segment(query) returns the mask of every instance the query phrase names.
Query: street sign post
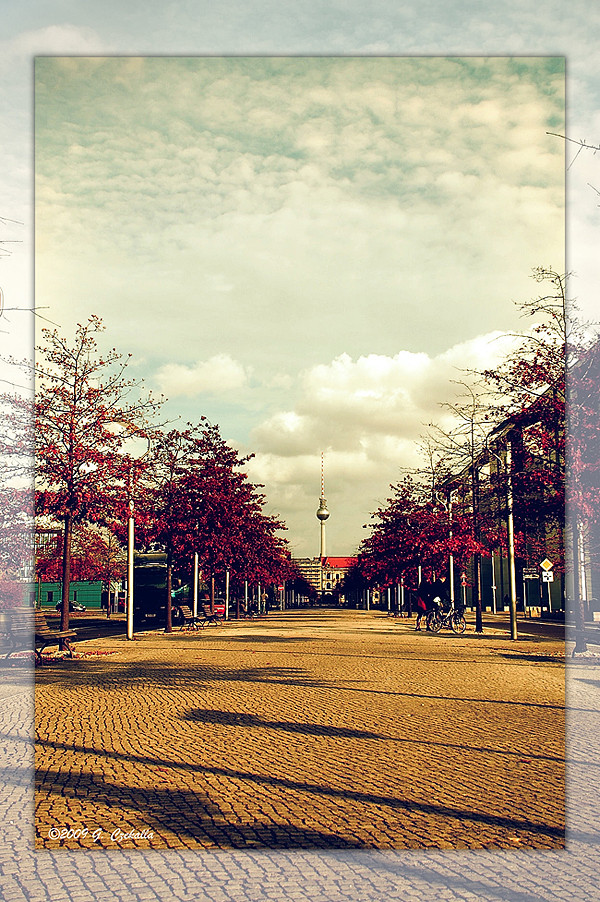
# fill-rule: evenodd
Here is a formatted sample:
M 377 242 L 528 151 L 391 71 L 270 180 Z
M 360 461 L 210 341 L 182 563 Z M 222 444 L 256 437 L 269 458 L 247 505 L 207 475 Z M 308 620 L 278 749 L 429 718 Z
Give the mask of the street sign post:
M 542 582 L 547 584 L 548 600 L 548 612 L 550 616 L 552 611 L 551 596 L 551 584 L 554 580 L 553 572 L 552 570 L 553 564 L 547 557 L 540 563 L 540 567 L 543 569 L 542 578 Z

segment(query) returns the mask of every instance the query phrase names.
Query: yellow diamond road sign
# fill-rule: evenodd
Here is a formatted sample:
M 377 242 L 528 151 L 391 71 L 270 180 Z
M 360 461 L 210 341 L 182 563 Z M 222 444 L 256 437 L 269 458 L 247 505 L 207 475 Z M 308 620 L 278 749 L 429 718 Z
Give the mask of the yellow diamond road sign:
M 549 571 L 553 566 L 553 562 L 552 562 L 547 558 L 546 558 L 541 562 L 540 566 L 546 571 Z

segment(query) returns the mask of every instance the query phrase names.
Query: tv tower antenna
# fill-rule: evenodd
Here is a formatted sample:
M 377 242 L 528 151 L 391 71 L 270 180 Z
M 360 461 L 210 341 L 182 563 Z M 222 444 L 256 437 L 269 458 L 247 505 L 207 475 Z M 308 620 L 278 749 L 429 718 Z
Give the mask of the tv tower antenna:
M 330 514 L 327 508 L 327 503 L 324 494 L 324 454 L 321 452 L 321 493 L 319 501 L 319 507 L 316 513 L 316 515 L 320 522 L 320 558 L 323 559 L 326 555 L 325 521 L 329 518 Z

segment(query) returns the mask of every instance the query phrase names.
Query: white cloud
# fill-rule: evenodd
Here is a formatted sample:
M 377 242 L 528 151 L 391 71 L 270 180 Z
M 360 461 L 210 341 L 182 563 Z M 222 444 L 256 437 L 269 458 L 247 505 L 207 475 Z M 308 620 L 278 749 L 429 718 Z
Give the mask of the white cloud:
M 294 408 L 275 412 L 252 431 L 250 445 L 256 454 L 250 465 L 251 477 L 268 486 L 268 497 L 273 508 L 282 514 L 298 544 L 297 554 L 317 554 L 313 509 L 319 492 L 320 453 L 324 450 L 326 465 L 326 491 L 332 515 L 327 527 L 339 553 L 351 553 L 361 537 L 360 527 L 369 520 L 369 514 L 385 501 L 390 485 L 398 481 L 402 467 L 423 466 L 418 444 L 432 422 L 450 429 L 453 414 L 444 406 L 466 390 L 458 382 L 473 382 L 469 372 L 495 368 L 514 346 L 516 338 L 495 331 L 455 345 L 437 356 L 402 351 L 392 357 L 372 354 L 354 359 L 344 353 L 329 363 L 312 367 L 303 374 L 300 394 Z
M 241 364 L 226 354 L 218 354 L 205 361 L 198 361 L 194 366 L 187 366 L 179 364 L 166 364 L 157 371 L 155 381 L 160 391 L 170 398 L 181 396 L 195 396 L 203 394 L 215 395 L 232 392 L 241 388 L 246 384 L 249 374 Z
M 422 353 L 400 352 L 393 357 L 372 354 L 353 359 L 345 353 L 328 364 L 321 364 L 306 371 L 301 381 L 301 393 L 294 410 L 278 411 L 253 430 L 251 439 L 256 448 L 284 456 L 293 456 L 323 447 L 342 449 L 373 448 L 379 443 L 377 454 L 381 457 L 381 448 L 386 442 L 394 456 L 397 452 L 397 443 L 416 440 L 427 422 L 439 418 L 442 404 L 451 400 L 460 390 L 455 382 L 470 379 L 463 371 L 494 368 L 515 340 L 500 333 L 491 333 L 460 344 L 435 357 Z

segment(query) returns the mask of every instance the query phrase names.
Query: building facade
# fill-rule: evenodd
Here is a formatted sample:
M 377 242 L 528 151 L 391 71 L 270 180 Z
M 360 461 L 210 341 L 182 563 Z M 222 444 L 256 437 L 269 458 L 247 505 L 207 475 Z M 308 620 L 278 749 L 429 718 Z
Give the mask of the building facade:
M 339 587 L 348 572 L 357 562 L 357 557 L 351 556 L 338 557 L 334 556 L 325 556 L 327 557 L 303 558 L 293 559 L 303 578 L 318 592 L 321 597 L 332 596 Z

